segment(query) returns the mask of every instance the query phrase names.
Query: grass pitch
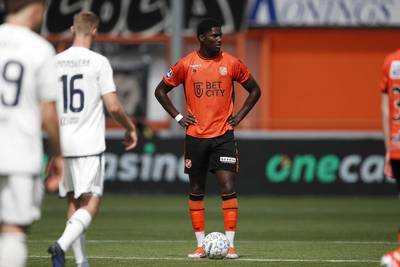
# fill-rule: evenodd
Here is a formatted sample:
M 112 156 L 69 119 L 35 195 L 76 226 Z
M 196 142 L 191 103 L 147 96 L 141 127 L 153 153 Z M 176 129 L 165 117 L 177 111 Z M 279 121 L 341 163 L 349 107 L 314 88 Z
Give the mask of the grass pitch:
M 239 223 L 235 246 L 241 259 L 236 260 L 187 260 L 186 255 L 194 250 L 196 245 L 188 213 L 186 196 L 138 195 L 106 195 L 103 199 L 98 217 L 93 222 L 87 234 L 87 249 L 91 267 L 163 266 L 167 267 L 194 266 L 275 266 L 316 267 L 339 266 L 354 267 L 378 266 L 382 254 L 396 247 L 396 234 L 400 221 L 399 199 L 385 197 L 364 198 L 300 197 L 263 197 L 239 196 Z M 53 196 L 47 196 L 44 201 L 42 219 L 33 226 L 29 240 L 29 253 L 28 266 L 36 267 L 51 266 L 49 257 L 46 252 L 47 248 L 63 231 L 65 224 L 66 202 Z M 220 199 L 216 197 L 206 197 L 206 231 L 223 231 L 223 225 Z M 71 251 L 67 255 L 67 266 L 75 266 Z

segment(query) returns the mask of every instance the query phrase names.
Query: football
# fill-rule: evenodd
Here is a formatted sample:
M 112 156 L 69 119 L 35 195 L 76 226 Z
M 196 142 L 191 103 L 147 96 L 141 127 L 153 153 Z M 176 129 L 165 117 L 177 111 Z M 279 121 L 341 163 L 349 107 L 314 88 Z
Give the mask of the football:
M 212 232 L 207 235 L 204 240 L 203 245 L 207 258 L 212 259 L 222 259 L 228 254 L 229 248 L 229 241 L 225 235 L 225 234 L 218 232 Z

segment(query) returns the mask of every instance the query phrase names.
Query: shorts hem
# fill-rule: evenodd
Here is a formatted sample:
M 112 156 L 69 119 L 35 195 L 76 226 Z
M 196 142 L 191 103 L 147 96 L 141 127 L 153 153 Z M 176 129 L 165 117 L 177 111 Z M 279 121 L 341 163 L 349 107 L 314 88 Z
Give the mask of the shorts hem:
M 65 199 L 69 193 L 73 193 L 74 200 L 75 199 L 79 199 L 82 195 L 90 195 L 97 196 L 101 197 L 103 194 L 101 193 L 89 191 L 86 192 L 82 192 L 78 194 L 75 194 L 74 191 L 69 191 L 64 194 L 59 194 L 59 197 Z

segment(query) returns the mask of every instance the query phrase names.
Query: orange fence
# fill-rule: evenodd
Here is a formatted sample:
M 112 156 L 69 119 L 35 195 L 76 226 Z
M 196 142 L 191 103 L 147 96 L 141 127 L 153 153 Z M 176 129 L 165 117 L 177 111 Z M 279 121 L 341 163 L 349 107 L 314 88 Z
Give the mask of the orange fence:
M 289 130 L 380 130 L 380 93 L 378 87 L 382 73 L 382 63 L 386 54 L 400 48 L 400 30 L 396 29 L 338 28 L 300 28 L 272 29 L 252 30 L 234 35 L 224 37 L 224 49 L 237 56 L 247 63 L 250 69 L 262 88 L 263 93 L 262 98 L 255 108 L 242 123 L 241 128 L 250 129 Z M 136 36 L 115 37 L 109 36 L 99 36 L 98 42 L 136 43 L 156 42 L 170 47 L 169 37 L 161 36 L 144 38 Z M 185 38 L 185 53 L 197 48 L 197 42 L 195 38 Z M 50 40 L 59 44 L 60 50 L 64 47 L 68 40 L 62 37 L 50 36 Z M 242 90 L 237 91 L 239 107 L 247 93 Z M 167 125 L 161 122 L 149 122 L 155 125 Z M 166 55 L 166 61 L 168 62 L 169 55 Z

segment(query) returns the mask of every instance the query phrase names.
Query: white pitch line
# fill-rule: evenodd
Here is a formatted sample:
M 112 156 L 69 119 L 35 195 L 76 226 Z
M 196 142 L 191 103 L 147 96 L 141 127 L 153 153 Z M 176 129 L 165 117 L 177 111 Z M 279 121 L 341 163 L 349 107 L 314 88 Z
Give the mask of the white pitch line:
M 306 240 L 302 241 L 280 240 L 239 240 L 234 243 L 266 243 L 275 244 L 273 243 L 288 244 L 309 243 L 316 244 L 314 243 L 323 244 L 338 244 L 347 245 L 345 244 L 352 245 L 390 245 L 397 244 L 396 242 L 382 241 L 354 241 L 336 240 L 328 241 L 330 240 L 324 241 L 316 241 Z M 85 242 L 92 243 L 186 243 L 193 242 L 193 240 L 88 240 Z M 28 240 L 28 243 L 49 243 L 54 242 L 54 240 Z
M 335 259 L 277 259 L 261 258 L 257 259 L 253 258 L 240 258 L 232 261 L 260 262 L 302 262 L 325 263 L 377 263 L 380 261 L 371 259 L 367 260 L 363 260 L 351 259 L 346 260 L 340 259 L 339 260 Z M 120 256 L 92 256 L 88 259 L 112 260 L 150 260 L 155 261 L 159 260 L 174 261 L 202 261 L 204 260 L 193 260 L 185 258 L 161 257 L 140 257 L 128 256 L 124 257 Z M 41 256 L 33 255 L 28 258 L 38 259 L 42 259 L 49 258 L 49 256 Z M 67 258 L 72 259 L 72 256 L 68 256 Z

